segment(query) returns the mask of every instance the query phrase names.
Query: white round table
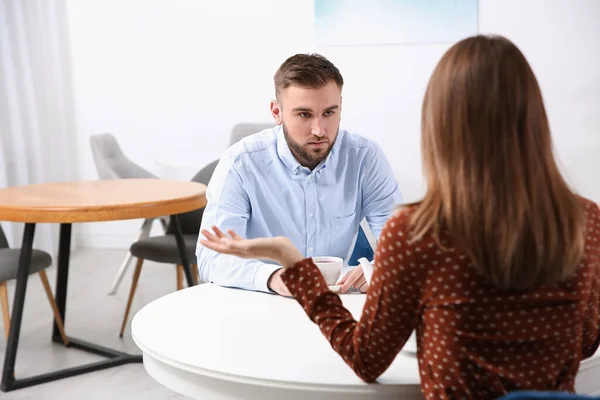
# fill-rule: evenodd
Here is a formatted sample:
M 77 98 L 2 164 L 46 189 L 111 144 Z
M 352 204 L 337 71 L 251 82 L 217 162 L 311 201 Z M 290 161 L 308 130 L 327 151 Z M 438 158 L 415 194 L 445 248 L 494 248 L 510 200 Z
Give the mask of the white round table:
M 132 322 L 133 339 L 142 351 L 144 365 L 148 373 L 161 384 L 190 398 L 218 400 L 229 399 L 269 400 L 274 399 L 346 400 L 371 399 L 422 399 L 416 354 L 402 350 L 390 367 L 378 380 L 379 384 L 367 384 L 361 381 L 330 346 L 316 325 L 310 321 L 298 303 L 293 299 L 262 293 L 225 288 L 210 284 L 203 284 L 164 296 L 150 303 L 137 313 Z M 582 362 L 576 380 L 576 392 L 583 394 L 600 395 L 600 350 L 593 357 Z M 357 319 L 360 315 L 366 296 L 358 294 L 341 295 L 344 304 Z
M 312 323 L 295 300 L 274 295 L 220 287 L 212 284 L 203 284 L 164 296 L 147 305 L 137 313 L 132 322 L 133 339 L 142 351 L 144 365 L 148 373 L 161 384 L 177 392 L 195 399 L 248 399 L 252 400 L 295 399 L 328 400 L 422 398 L 416 354 L 402 351 L 390 367 L 378 380 L 379 384 L 367 384 L 360 380 L 331 347 L 316 325 Z M 341 295 L 344 304 L 357 319 L 360 315 L 366 295 L 356 294 Z

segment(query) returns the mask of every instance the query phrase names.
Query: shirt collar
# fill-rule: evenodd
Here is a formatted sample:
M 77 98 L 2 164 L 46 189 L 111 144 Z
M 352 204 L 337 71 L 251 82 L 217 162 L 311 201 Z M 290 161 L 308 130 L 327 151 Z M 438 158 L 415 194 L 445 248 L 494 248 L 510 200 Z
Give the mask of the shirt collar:
M 295 175 L 301 166 L 292 153 L 285 139 L 282 127 L 280 124 L 276 129 L 277 145 L 277 151 L 279 156 L 281 160 L 287 168 L 291 170 Z
M 282 127 L 281 125 L 276 128 L 277 144 L 277 151 L 280 158 L 286 167 L 296 174 L 302 166 L 297 160 L 291 151 L 285 139 Z M 337 160 L 339 149 L 344 131 L 340 129 L 336 138 L 336 140 L 328 156 L 315 167 L 314 171 L 318 171 L 333 163 Z

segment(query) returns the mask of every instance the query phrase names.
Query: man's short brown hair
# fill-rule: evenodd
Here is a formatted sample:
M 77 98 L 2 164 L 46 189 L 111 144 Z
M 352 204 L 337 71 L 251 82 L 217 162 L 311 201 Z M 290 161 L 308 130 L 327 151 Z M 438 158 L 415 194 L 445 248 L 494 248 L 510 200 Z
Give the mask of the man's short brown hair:
M 326 58 L 318 54 L 314 53 L 312 54 L 297 54 L 287 59 L 278 69 L 274 77 L 276 96 L 279 102 L 279 97 L 282 91 L 292 85 L 296 85 L 311 88 L 318 88 L 322 87 L 331 81 L 335 82 L 341 90 L 343 83 L 343 79 L 341 74 L 337 67 Z

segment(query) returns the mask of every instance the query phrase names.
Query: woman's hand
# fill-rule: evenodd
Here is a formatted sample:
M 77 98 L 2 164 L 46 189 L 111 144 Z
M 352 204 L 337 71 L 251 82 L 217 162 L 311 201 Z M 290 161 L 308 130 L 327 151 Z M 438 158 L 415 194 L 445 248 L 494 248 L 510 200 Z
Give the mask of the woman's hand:
M 289 239 L 283 236 L 271 238 L 243 239 L 232 230 L 228 230 L 228 235 L 224 234 L 218 227 L 213 226 L 214 234 L 205 229 L 200 232 L 207 238 L 199 241 L 204 246 L 212 250 L 225 254 L 233 255 L 244 258 L 268 259 L 276 261 L 285 268 L 290 266 L 302 260 L 304 257 Z

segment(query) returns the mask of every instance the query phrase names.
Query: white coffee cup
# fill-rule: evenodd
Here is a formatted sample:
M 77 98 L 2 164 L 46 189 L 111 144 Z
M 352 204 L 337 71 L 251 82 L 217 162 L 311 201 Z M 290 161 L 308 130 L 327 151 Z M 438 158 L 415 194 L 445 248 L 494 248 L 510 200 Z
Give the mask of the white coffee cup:
M 323 256 L 318 257 L 313 257 L 312 259 L 315 264 L 318 268 L 329 286 L 333 286 L 337 283 L 340 278 L 342 272 L 343 264 L 343 259 L 337 257 Z

